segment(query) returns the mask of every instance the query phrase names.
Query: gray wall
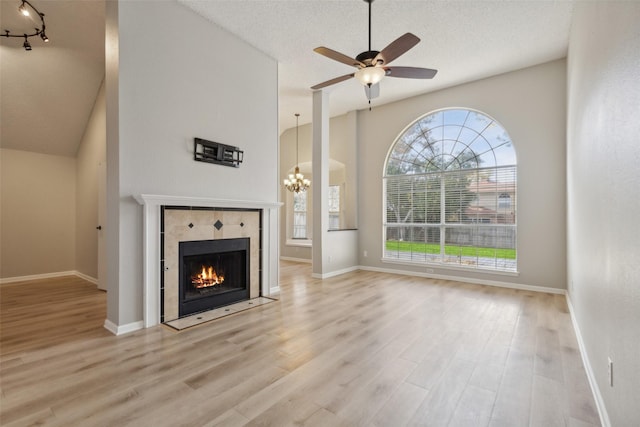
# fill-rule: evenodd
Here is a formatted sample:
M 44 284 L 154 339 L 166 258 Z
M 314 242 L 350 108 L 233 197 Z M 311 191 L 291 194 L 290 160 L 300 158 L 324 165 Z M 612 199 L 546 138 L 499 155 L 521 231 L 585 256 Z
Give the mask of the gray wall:
M 640 2 L 586 2 L 576 5 L 568 56 L 568 217 L 568 267 L 569 295 L 588 358 L 588 367 L 596 381 L 600 403 L 604 403 L 612 426 L 640 426 L 640 244 L 640 168 L 640 24 Z M 613 360 L 614 385 L 608 386 L 607 357 Z
M 418 272 L 425 272 L 425 268 L 386 263 L 381 262 L 382 250 L 382 176 L 387 153 L 397 136 L 416 119 L 429 112 L 447 107 L 464 107 L 478 110 L 489 115 L 502 124 L 512 139 L 518 157 L 518 276 L 513 276 L 429 267 L 430 273 L 455 276 L 479 280 L 564 289 L 566 281 L 565 171 L 566 95 L 566 60 L 558 60 L 552 62 L 419 96 L 369 110 L 360 111 L 358 116 L 359 160 L 359 236 L 360 265 L 372 267 Z
M 107 183 L 108 235 L 108 320 L 118 326 L 128 325 L 142 320 L 142 220 L 142 209 L 132 196 L 142 194 L 173 195 L 276 202 L 278 188 L 277 63 L 273 60 L 174 1 L 140 2 L 107 2 L 107 152 L 108 174 Z M 193 161 L 193 137 L 199 137 L 240 147 L 244 152 L 244 162 L 239 169 Z
M 76 247 L 75 270 L 94 279 L 98 279 L 98 233 L 96 229 L 98 222 L 98 208 L 99 164 L 106 161 L 106 121 L 104 81 L 100 88 L 77 153 L 76 160 Z
M 0 149 L 0 278 L 8 278 L 73 271 L 75 267 L 75 252 L 76 158 L 59 156 L 7 149 Z

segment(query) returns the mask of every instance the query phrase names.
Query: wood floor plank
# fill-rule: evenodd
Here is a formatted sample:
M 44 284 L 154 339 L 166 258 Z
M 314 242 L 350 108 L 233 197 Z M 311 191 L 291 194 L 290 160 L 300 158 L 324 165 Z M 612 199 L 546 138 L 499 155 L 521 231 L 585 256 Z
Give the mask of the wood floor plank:
M 451 427 L 482 427 L 487 426 L 490 420 L 494 401 L 496 396 L 495 392 L 483 388 L 472 386 L 466 387 L 454 411 L 448 426 Z
M 409 422 L 410 426 L 446 426 L 451 419 L 462 395 L 467 387 L 468 381 L 472 374 L 475 367 L 475 363 L 461 359 L 454 359 L 448 366 L 444 373 L 429 391 L 425 399 Z
M 106 294 L 81 278 L 68 277 L 0 285 L 0 424 L 10 426 L 38 425 L 57 426 L 135 426 L 148 425 L 201 426 L 288 425 L 321 426 L 488 425 L 492 426 L 565 425 L 580 427 L 599 426 L 599 421 L 568 312 L 564 296 L 359 270 L 324 280 L 312 279 L 310 265 L 282 261 L 278 301 L 178 332 L 162 325 L 115 337 L 102 327 L 106 314 Z
M 372 419 L 372 425 L 379 427 L 401 427 L 407 425 L 413 415 L 424 400 L 428 391 L 422 388 L 406 382 L 402 382 L 391 394 L 385 404 L 380 407 L 375 413 Z
M 534 375 L 532 390 L 532 394 L 531 413 L 529 425 L 533 427 L 562 427 L 566 425 L 566 420 L 563 414 L 563 397 L 561 393 L 561 384 L 554 380 L 541 375 Z

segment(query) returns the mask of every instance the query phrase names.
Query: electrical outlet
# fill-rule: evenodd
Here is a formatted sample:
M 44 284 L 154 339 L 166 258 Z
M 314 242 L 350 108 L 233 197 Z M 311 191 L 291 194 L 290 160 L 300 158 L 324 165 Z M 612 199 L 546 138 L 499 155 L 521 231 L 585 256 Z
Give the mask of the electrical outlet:
M 363 255 L 365 258 L 368 257 L 368 251 L 366 250 L 364 250 Z
M 610 357 L 608 359 L 608 380 L 610 387 L 613 387 L 613 363 Z

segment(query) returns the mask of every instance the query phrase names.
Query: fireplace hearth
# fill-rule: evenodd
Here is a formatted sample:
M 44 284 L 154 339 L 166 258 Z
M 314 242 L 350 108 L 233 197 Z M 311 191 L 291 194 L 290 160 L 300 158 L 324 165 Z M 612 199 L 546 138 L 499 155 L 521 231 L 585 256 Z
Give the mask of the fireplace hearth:
M 236 302 L 249 299 L 250 267 L 250 238 L 245 238 L 223 239 L 179 242 L 179 316 L 183 317 L 191 314 L 213 309 Z

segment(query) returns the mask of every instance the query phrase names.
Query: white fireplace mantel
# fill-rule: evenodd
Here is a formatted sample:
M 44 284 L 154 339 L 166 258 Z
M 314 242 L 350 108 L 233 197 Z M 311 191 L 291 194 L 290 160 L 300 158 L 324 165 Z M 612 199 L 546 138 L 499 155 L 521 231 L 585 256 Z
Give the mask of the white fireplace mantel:
M 143 220 L 143 263 L 143 304 L 144 328 L 150 327 L 160 323 L 160 254 L 161 206 L 168 206 L 208 207 L 217 208 L 258 209 L 262 211 L 262 281 L 261 294 L 266 297 L 279 291 L 278 281 L 278 210 L 282 203 L 278 202 L 250 201 L 181 196 L 141 194 L 133 197 L 144 207 Z

